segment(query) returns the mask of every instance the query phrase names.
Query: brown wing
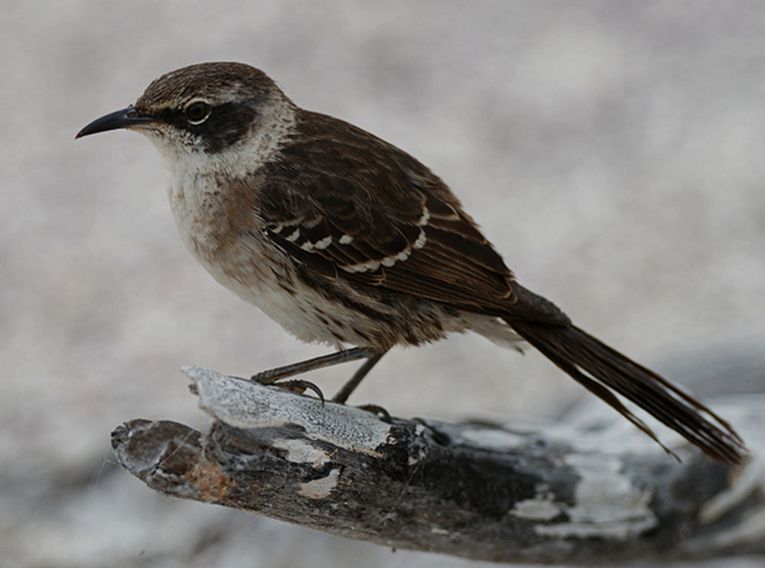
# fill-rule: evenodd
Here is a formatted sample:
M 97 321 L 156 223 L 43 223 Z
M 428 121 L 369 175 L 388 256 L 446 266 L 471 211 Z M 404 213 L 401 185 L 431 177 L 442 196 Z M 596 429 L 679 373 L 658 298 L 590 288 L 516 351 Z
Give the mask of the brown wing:
M 300 124 L 300 135 L 284 150 L 282 159 L 269 165 L 260 192 L 261 212 L 269 237 L 294 259 L 330 278 L 338 278 L 481 312 L 505 314 L 517 300 L 513 275 L 446 185 L 423 165 L 404 152 L 364 131 L 337 119 L 306 112 Z

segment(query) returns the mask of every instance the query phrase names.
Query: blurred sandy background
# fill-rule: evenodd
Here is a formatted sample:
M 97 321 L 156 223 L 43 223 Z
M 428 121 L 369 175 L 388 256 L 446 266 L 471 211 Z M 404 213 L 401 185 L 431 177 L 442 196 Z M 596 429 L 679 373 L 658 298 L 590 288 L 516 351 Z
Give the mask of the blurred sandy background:
M 124 2 L 29 2 L 3 0 L 0 10 L 0 192 L 0 360 L 0 566 L 61 567 L 141 566 L 150 567 L 430 566 L 467 567 L 474 563 L 356 543 L 264 519 L 157 496 L 113 464 L 108 439 L 113 426 L 135 417 L 176 419 L 201 428 L 205 422 L 178 369 L 190 363 L 241 375 L 326 352 L 326 348 L 300 345 L 257 311 L 216 285 L 181 246 L 165 199 L 164 174 L 154 148 L 139 136 L 118 132 L 73 142 L 73 134 L 91 119 L 132 102 L 151 79 L 175 67 L 205 60 L 239 60 L 264 68 L 300 105 L 339 116 L 370 130 L 415 154 L 451 184 L 526 285 L 558 302 L 579 323 L 646 363 L 663 365 L 725 351 L 724 345 L 756 346 L 763 337 L 765 205 L 765 4 L 761 2 L 373 1 Z M 553 417 L 578 397 L 581 389 L 534 354 L 522 357 L 466 335 L 417 351 L 397 351 L 388 356 L 355 396 L 355 402 L 375 402 L 402 416 L 513 418 Z M 353 369 L 339 368 L 310 376 L 331 393 Z

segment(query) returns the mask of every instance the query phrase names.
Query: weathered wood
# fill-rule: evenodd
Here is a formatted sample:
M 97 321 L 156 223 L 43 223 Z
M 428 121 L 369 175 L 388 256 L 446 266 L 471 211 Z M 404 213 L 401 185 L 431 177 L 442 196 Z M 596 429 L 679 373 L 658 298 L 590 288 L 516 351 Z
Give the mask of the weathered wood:
M 713 401 L 715 408 L 732 421 L 752 449 L 752 459 L 738 469 L 712 462 L 665 429 L 660 435 L 684 460 L 679 464 L 617 416 L 596 405 L 589 405 L 577 416 L 557 424 L 505 426 L 393 419 L 390 423 L 359 409 L 329 403 L 202 369 L 186 369 L 199 396 L 199 405 L 216 420 L 205 435 L 181 424 L 165 421 L 132 420 L 113 431 L 113 445 L 120 464 L 152 488 L 174 496 L 242 509 L 356 539 L 362 539 L 394 547 L 433 551 L 484 560 L 576 564 L 610 563 L 645 558 L 686 559 L 744 553 L 765 553 L 765 443 L 761 433 L 765 424 L 765 395 L 750 395 Z

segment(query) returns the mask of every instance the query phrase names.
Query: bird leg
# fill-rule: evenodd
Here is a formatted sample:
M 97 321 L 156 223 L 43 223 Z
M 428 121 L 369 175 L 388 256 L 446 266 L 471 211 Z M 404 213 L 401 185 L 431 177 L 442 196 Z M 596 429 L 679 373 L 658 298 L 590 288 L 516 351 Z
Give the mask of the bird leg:
M 304 394 L 306 390 L 310 390 L 316 394 L 323 406 L 325 403 L 325 397 L 322 391 L 315 383 L 301 379 L 290 379 L 286 380 L 281 380 L 277 383 L 270 383 L 270 384 L 274 384 L 280 388 L 299 394 Z M 268 383 L 261 383 L 264 384 L 268 384 Z
M 341 388 L 332 399 L 333 402 L 342 404 L 346 402 L 349 397 L 365 377 L 380 360 L 386 352 L 380 353 L 369 353 L 365 362 Z
M 252 376 L 251 380 L 262 384 L 269 385 L 286 378 L 302 373 L 342 363 L 370 357 L 371 354 L 369 350 L 362 348 L 353 348 L 342 350 L 331 354 L 310 359 L 263 371 Z
M 263 371 L 252 376 L 250 380 L 267 385 L 272 385 L 278 382 L 284 387 L 295 392 L 301 393 L 308 389 L 316 393 L 323 402 L 324 396 L 321 390 L 313 383 L 301 379 L 296 380 L 284 381 L 284 379 L 306 372 L 343 363 L 366 358 L 365 362 L 343 386 L 333 398 L 333 402 L 344 404 L 363 379 L 382 357 L 384 353 L 377 353 L 365 348 L 357 347 L 340 351 L 330 354 Z

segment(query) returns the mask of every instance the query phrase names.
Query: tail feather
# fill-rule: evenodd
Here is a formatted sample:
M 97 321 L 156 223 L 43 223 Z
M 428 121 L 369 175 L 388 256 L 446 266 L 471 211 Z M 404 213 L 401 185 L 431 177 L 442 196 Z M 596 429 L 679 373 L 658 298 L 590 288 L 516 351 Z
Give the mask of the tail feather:
M 680 434 L 711 457 L 726 463 L 740 463 L 746 450 L 742 440 L 727 422 L 701 403 L 659 375 L 625 356 L 574 325 L 560 325 L 512 320 L 506 322 L 534 347 L 583 386 L 607 403 L 673 455 L 646 424 L 625 406 L 616 395 L 620 395 L 641 407 L 657 419 Z

